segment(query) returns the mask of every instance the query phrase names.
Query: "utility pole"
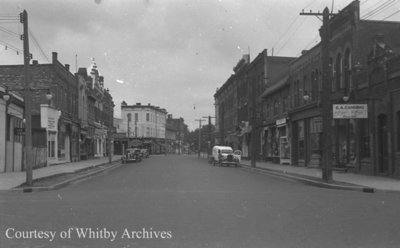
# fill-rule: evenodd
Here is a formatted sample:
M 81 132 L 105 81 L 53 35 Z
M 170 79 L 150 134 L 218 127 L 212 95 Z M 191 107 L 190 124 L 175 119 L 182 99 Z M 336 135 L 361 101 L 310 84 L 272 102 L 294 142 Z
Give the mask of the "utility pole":
M 201 123 L 206 120 L 201 119 L 197 119 L 194 121 L 198 121 L 199 123 L 199 132 L 198 147 L 198 157 L 200 158 L 201 141 Z
M 209 146 L 207 152 L 208 157 L 210 157 L 212 145 L 213 145 L 212 142 L 212 138 L 211 131 L 212 133 L 211 126 L 211 119 L 213 118 L 217 118 L 212 116 L 208 115 L 210 116 L 203 116 L 203 118 L 208 118 L 208 140 L 209 140 L 208 142 Z
M 322 179 L 326 182 L 330 182 L 333 180 L 332 173 L 332 140 L 331 142 L 332 135 L 331 131 L 332 129 L 331 125 L 332 121 L 332 105 L 330 99 L 330 87 L 331 79 L 329 62 L 330 38 L 330 16 L 336 15 L 332 13 L 329 13 L 329 9 L 326 7 L 322 13 L 306 13 L 303 11 L 300 15 L 322 16 L 323 20 L 323 24 L 319 31 L 320 31 L 321 41 L 321 49 L 322 71 L 322 81 L 321 104 L 322 128 Z
M 32 168 L 32 161 L 34 161 L 32 149 L 32 138 L 31 115 L 31 79 L 29 69 L 30 60 L 31 58 L 29 50 L 28 20 L 28 15 L 25 9 L 20 15 L 20 22 L 23 23 L 23 33 L 22 37 L 23 43 L 24 65 L 24 80 L 25 88 L 24 92 L 25 114 L 25 158 L 26 182 L 27 186 L 32 186 L 32 179 L 33 175 Z

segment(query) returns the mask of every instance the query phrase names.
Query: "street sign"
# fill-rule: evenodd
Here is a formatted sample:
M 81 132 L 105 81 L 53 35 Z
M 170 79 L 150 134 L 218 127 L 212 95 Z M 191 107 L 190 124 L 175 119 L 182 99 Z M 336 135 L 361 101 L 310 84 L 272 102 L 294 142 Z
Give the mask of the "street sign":
M 25 128 L 14 128 L 14 134 L 17 135 L 25 135 Z
M 368 118 L 368 108 L 367 104 L 333 104 L 333 118 L 336 119 L 343 119 L 362 118 Z

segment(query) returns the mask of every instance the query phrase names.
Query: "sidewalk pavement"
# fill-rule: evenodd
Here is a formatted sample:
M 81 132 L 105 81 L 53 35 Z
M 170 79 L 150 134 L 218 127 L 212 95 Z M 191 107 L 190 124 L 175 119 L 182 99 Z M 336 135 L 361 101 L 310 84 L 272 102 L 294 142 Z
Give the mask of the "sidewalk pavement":
M 395 179 L 381 176 L 372 176 L 357 174 L 350 172 L 343 172 L 333 171 L 333 180 L 335 181 L 330 184 L 322 182 L 322 172 L 320 168 L 300 167 L 296 166 L 276 164 L 269 162 L 264 162 L 256 161 L 256 169 L 261 169 L 268 172 L 278 173 L 282 175 L 287 175 L 290 177 L 294 177 L 294 179 L 302 179 L 314 181 L 315 184 L 326 184 L 321 186 L 336 186 L 344 188 L 347 186 L 340 186 L 336 183 L 342 183 L 349 184 L 346 188 L 350 189 L 355 186 L 361 188 L 362 191 L 367 188 L 371 189 L 367 191 L 393 191 L 400 192 L 400 180 Z M 250 169 L 251 161 L 247 160 L 242 160 L 241 164 Z
M 86 168 L 97 166 L 109 163 L 109 157 L 103 157 L 101 158 L 97 158 L 75 162 L 53 165 L 36 169 L 33 170 L 33 177 L 32 175 L 33 180 L 46 177 L 52 176 L 57 174 L 70 173 L 76 172 Z M 0 173 L 0 190 L 8 190 L 17 187 L 26 182 L 26 171 L 20 172 L 14 172 Z M 120 155 L 116 155 L 111 158 L 113 162 L 118 160 L 122 157 Z

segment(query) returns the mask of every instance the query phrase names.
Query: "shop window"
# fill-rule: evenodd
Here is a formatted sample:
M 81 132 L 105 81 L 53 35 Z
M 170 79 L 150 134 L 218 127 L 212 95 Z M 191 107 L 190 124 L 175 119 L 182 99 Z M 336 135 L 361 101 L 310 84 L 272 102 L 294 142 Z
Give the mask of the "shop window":
M 51 158 L 55 158 L 55 154 L 56 146 L 55 148 L 56 140 L 56 132 L 49 131 L 48 134 L 48 157 Z
M 369 128 L 368 119 L 360 119 L 360 139 L 361 137 L 360 144 L 360 152 L 361 158 L 366 157 L 370 157 L 370 143 Z
M 23 120 L 19 118 L 13 118 L 14 125 L 14 129 L 17 128 L 22 128 L 23 126 Z M 23 135 L 15 135 L 14 138 L 14 142 L 22 143 L 23 139 Z M 9 128 L 10 124 L 8 127 Z
M 299 121 L 297 127 L 299 128 L 297 129 L 298 135 L 298 158 L 302 160 L 305 159 L 305 146 L 304 133 L 305 135 L 304 126 L 304 121 Z

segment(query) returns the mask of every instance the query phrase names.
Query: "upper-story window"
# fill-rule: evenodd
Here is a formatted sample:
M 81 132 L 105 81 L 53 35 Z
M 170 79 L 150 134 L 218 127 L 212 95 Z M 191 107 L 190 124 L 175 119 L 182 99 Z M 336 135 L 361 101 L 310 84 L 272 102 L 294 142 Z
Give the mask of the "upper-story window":
M 274 103 L 273 115 L 275 116 L 276 115 L 279 113 L 279 104 L 277 100 L 275 100 Z
M 335 63 L 334 63 L 332 58 L 330 58 L 330 62 L 329 64 L 331 68 L 331 90 L 332 92 L 336 91 L 336 67 Z
M 139 117 L 138 113 L 135 113 L 135 122 L 138 122 L 139 121 Z
M 349 48 L 347 48 L 345 52 L 344 65 L 344 70 L 345 68 L 344 75 L 344 81 L 345 87 L 347 91 L 353 87 L 352 85 L 351 72 L 351 53 Z
M 336 90 L 343 89 L 344 87 L 344 83 L 342 79 L 343 73 L 343 64 L 342 57 L 341 53 L 338 53 L 336 57 Z
M 150 120 L 150 113 L 146 113 L 146 121 L 149 122 Z

